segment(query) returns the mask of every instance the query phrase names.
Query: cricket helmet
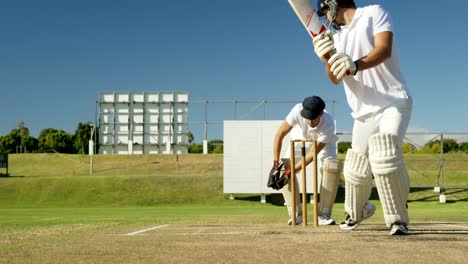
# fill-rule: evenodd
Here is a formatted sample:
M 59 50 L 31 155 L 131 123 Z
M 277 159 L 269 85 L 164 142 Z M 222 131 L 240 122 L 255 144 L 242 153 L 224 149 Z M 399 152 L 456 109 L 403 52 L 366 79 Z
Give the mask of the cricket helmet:
M 334 29 L 338 30 L 340 29 L 339 25 L 335 22 L 336 17 L 338 8 L 338 0 L 318 0 L 317 3 L 317 9 L 318 7 L 317 14 L 320 16 L 324 16 L 326 11 L 329 10 L 330 12 L 331 20 L 331 24 Z

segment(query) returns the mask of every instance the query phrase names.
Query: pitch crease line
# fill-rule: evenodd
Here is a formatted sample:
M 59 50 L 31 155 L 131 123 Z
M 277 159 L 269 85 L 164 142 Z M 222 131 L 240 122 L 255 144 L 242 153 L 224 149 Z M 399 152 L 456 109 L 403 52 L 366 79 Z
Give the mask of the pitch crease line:
M 162 226 L 158 226 L 145 229 L 133 232 L 126 234 L 126 235 L 130 236 L 139 234 L 149 231 L 165 227 L 170 226 L 168 225 L 160 225 Z

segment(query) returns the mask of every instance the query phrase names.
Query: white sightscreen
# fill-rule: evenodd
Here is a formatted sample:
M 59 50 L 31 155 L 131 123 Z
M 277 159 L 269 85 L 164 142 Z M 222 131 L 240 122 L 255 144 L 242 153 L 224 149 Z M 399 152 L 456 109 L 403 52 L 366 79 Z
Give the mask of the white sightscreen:
M 267 187 L 268 175 L 273 163 L 273 144 L 275 135 L 283 120 L 256 121 L 239 121 L 224 121 L 224 172 L 223 187 L 224 193 L 280 193 L 280 192 Z M 312 163 L 307 166 L 307 193 L 313 193 L 313 179 L 312 174 L 313 166 Z M 289 152 L 289 134 L 283 141 L 281 157 L 285 157 L 287 152 Z M 298 143 L 295 148 L 296 152 L 296 160 L 299 161 L 300 157 L 300 147 Z M 290 134 L 295 138 L 300 138 L 298 130 L 294 129 Z M 301 186 L 301 173 L 297 175 L 299 182 Z

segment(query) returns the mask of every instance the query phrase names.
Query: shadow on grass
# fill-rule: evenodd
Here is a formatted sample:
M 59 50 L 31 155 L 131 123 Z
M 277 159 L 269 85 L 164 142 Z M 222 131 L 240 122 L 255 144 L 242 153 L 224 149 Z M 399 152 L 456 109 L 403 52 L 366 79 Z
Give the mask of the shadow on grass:
M 431 187 L 416 187 L 410 189 L 410 192 L 408 202 L 429 201 L 439 201 L 439 197 L 440 193 L 435 193 Z M 445 189 L 443 193 L 447 198 L 446 203 L 452 203 L 464 201 L 468 201 L 468 189 L 459 188 L 453 189 Z M 266 202 L 278 206 L 284 206 L 284 199 L 281 193 L 277 193 L 273 194 L 265 194 Z M 235 196 L 235 200 L 243 201 L 248 202 L 261 202 L 261 195 L 241 194 Z M 345 197 L 345 189 L 343 186 L 339 186 L 336 198 L 335 203 L 344 203 Z M 371 193 L 370 200 L 380 200 L 378 193 L 377 188 L 373 187 Z M 308 200 L 313 199 L 312 195 L 309 195 Z
M 23 178 L 26 176 L 13 176 L 9 174 L 0 173 L 0 178 Z

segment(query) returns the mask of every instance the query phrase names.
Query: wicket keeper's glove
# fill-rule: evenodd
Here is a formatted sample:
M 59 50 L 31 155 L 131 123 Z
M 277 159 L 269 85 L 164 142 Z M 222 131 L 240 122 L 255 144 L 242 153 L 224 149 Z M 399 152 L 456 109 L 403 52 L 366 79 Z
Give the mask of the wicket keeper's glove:
M 291 172 L 289 166 L 286 167 L 282 162 L 274 161 L 274 165 L 270 171 L 267 186 L 276 190 L 280 190 L 281 189 L 287 184 L 288 184 Z

